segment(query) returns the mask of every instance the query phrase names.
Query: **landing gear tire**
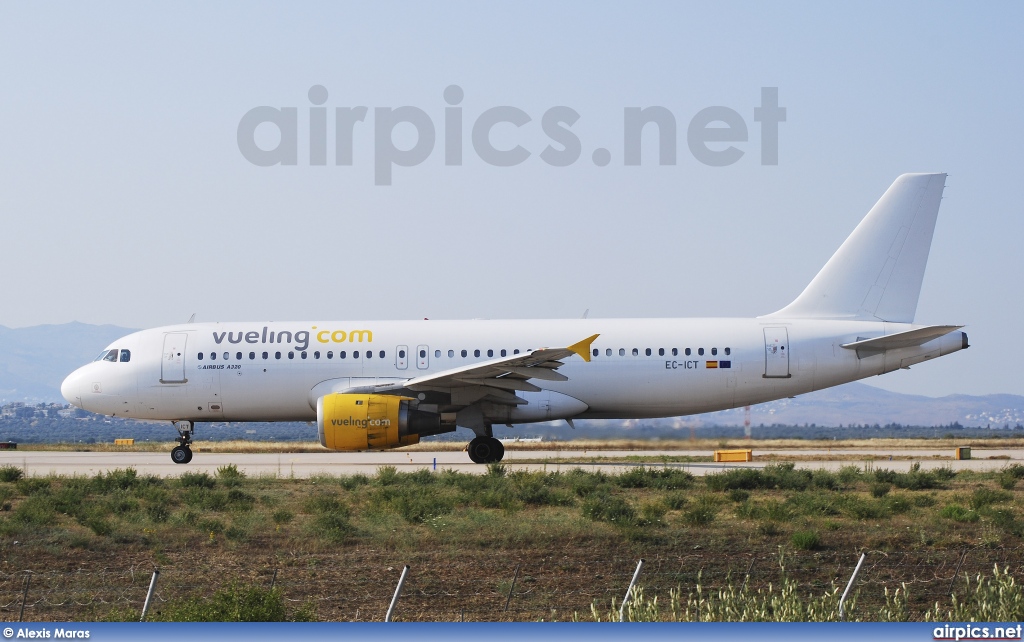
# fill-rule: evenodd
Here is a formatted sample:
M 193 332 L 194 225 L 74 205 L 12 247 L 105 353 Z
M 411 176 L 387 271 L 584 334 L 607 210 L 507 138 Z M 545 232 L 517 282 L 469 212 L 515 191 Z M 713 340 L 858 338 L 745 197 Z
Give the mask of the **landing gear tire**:
M 468 451 L 470 458 L 474 463 L 481 464 L 486 464 L 500 462 L 504 455 L 504 447 L 500 441 L 492 437 L 484 437 L 480 436 L 473 439 L 468 446 Z
M 192 459 L 193 454 L 191 450 L 188 446 L 182 446 L 180 445 L 172 449 L 171 456 L 172 461 L 177 464 L 188 464 Z
M 174 463 L 179 464 L 188 464 L 192 459 L 193 454 L 190 448 L 194 431 L 194 424 L 190 421 L 177 421 L 172 423 L 180 436 L 178 438 L 179 445 L 173 448 L 171 452 L 171 458 Z

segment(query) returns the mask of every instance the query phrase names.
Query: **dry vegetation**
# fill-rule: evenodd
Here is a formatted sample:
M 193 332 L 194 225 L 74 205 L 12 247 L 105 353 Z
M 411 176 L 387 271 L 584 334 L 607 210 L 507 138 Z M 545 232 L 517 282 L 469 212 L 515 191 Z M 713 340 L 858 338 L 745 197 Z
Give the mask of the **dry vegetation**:
M 163 568 L 153 619 L 381 619 L 403 564 L 413 566 L 398 614 L 401 619 L 461 620 L 605 619 L 614 597 L 622 595 L 637 558 L 646 558 L 642 600 L 632 607 L 635 619 L 673 618 L 670 604 L 684 612 L 698 586 L 719 605 L 742 598 L 754 606 L 735 618 L 767 619 L 763 605 L 784 598 L 821 606 L 819 618 L 834 619 L 836 586 L 844 584 L 860 551 L 870 551 L 856 601 L 848 607 L 853 619 L 920 619 L 955 607 L 948 594 L 950 584 L 963 596 L 967 577 L 990 576 L 995 562 L 1010 573 L 989 581 L 1012 581 L 1022 570 L 1019 562 L 1024 526 L 1024 497 L 1018 487 L 1024 468 L 1016 465 L 995 473 L 956 472 L 946 469 L 898 473 L 876 466 L 810 471 L 779 463 L 762 470 L 739 468 L 697 479 L 677 467 L 637 468 L 617 476 L 578 470 L 558 473 L 515 471 L 494 464 L 482 476 L 447 471 L 402 473 L 385 466 L 374 477 L 248 478 L 231 465 L 216 474 L 186 473 L 176 480 L 142 475 L 129 468 L 95 476 L 23 478 L 19 467 L 0 467 L 0 615 L 14 620 L 20 610 L 25 571 L 33 571 L 25 618 L 34 620 L 137 619 L 152 566 Z M 692 613 L 733 613 L 709 607 Z M 663 608 L 650 609 L 656 596 Z

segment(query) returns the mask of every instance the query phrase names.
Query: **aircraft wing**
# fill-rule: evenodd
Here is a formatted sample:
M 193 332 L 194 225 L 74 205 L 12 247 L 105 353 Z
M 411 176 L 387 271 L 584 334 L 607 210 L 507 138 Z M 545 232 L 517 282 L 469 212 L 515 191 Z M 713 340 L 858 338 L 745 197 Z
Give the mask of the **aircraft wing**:
M 847 349 L 865 351 L 879 351 L 918 346 L 937 338 L 964 327 L 960 325 L 939 325 L 920 328 L 875 338 L 865 339 L 845 344 L 840 346 Z
M 562 360 L 576 354 L 589 363 L 591 359 L 590 346 L 599 335 L 595 334 L 581 341 L 566 347 L 536 349 L 524 353 L 472 364 L 410 379 L 399 383 L 374 386 L 372 392 L 391 393 L 398 391 L 424 392 L 433 391 L 451 393 L 455 405 L 468 405 L 487 396 L 496 402 L 512 405 L 526 404 L 527 401 L 517 396 L 515 391 L 536 392 L 542 389 L 531 383 L 531 379 L 550 381 L 567 381 L 567 377 L 556 370 L 564 364 Z

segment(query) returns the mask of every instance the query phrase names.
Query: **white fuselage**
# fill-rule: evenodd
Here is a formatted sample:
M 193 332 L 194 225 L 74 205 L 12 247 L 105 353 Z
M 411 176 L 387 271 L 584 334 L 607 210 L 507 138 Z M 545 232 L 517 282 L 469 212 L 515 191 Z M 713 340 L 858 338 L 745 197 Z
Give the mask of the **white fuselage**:
M 911 324 L 857 321 L 765 318 L 725 319 L 622 319 L 224 323 L 185 324 L 136 332 L 111 344 L 108 349 L 131 352 L 128 362 L 97 360 L 73 372 L 62 385 L 62 395 L 85 410 L 119 417 L 197 421 L 315 421 L 317 399 L 324 394 L 375 384 L 392 383 L 533 349 L 568 345 L 595 333 L 590 363 L 573 354 L 558 371 L 567 381 L 533 381 L 542 391 L 518 393 L 529 404 L 484 406 L 488 423 L 524 423 L 569 418 L 640 418 L 679 416 L 727 409 L 788 397 L 895 370 L 966 347 L 966 336 L 956 331 L 918 346 L 862 354 L 841 345 L 918 328 Z

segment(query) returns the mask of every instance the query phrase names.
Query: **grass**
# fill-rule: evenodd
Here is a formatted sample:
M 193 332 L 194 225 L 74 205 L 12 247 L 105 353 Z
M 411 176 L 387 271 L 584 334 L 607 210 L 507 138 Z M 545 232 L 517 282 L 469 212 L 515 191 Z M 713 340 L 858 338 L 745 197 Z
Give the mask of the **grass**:
M 375 475 L 319 476 L 308 480 L 246 476 L 234 466 L 223 466 L 214 474 L 190 471 L 176 479 L 142 475 L 130 467 L 89 477 L 31 477 L 0 471 L 0 552 L 9 569 L 66 568 L 77 573 L 119 566 L 136 570 L 150 564 L 169 568 L 185 556 L 178 573 L 193 573 L 186 585 L 206 602 L 167 602 L 158 618 L 243 617 L 353 619 L 356 611 L 332 611 L 394 588 L 387 569 L 418 556 L 442 570 L 436 578 L 422 578 L 409 600 L 425 599 L 419 617 L 445 619 L 422 595 L 462 595 L 468 600 L 486 600 L 490 592 L 469 586 L 440 589 L 440 585 L 482 577 L 495 586 L 512 560 L 555 565 L 561 594 L 590 595 L 575 589 L 597 583 L 618 592 L 621 578 L 599 568 L 607 559 L 676 559 L 664 568 L 716 567 L 724 598 L 743 592 L 720 582 L 745 571 L 750 550 L 781 550 L 788 555 L 843 556 L 857 550 L 910 551 L 923 556 L 970 547 L 1024 548 L 1024 495 L 1006 488 L 1006 480 L 1024 476 L 1024 466 L 988 473 L 912 469 L 904 473 L 848 466 L 835 472 L 799 470 L 787 462 L 758 469 L 736 468 L 699 478 L 671 467 L 635 467 L 619 475 L 575 469 L 563 472 L 519 471 L 495 464 L 480 474 L 381 467 Z M 243 589 L 253 565 L 299 569 L 313 579 L 313 588 L 289 590 L 282 612 L 270 593 L 248 594 Z M 64 604 L 63 610 L 33 613 L 39 619 L 81 619 L 128 618 L 113 601 L 86 598 L 102 588 L 79 587 L 73 596 L 48 596 L 46 604 Z M 818 588 L 835 579 L 835 566 L 809 561 L 807 572 Z M 525 576 L 516 584 L 522 600 L 540 600 L 542 591 Z M 923 618 L 936 601 L 916 603 L 911 595 L 906 617 Z M 771 582 L 753 581 L 745 590 L 752 605 Z M 0 594 L 17 595 L 19 584 L 0 573 Z M 828 590 L 813 607 L 822 618 L 831 612 Z M 678 609 L 686 610 L 689 596 L 680 592 Z M 314 597 L 320 608 L 301 610 Z M 873 608 L 884 607 L 880 588 Z M 948 600 L 939 607 L 959 614 Z M 721 612 L 707 606 L 706 617 Z M 355 582 L 342 591 L 338 582 Z

